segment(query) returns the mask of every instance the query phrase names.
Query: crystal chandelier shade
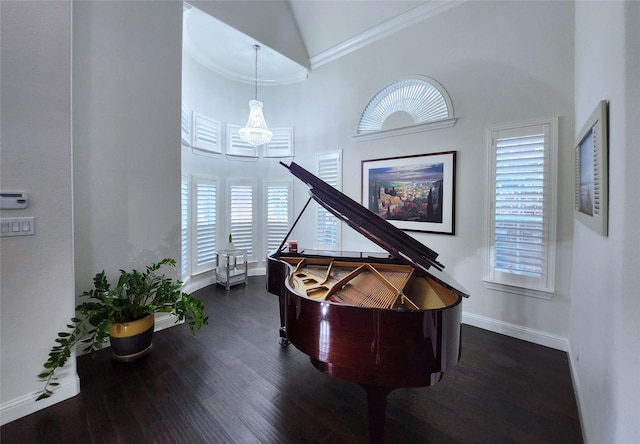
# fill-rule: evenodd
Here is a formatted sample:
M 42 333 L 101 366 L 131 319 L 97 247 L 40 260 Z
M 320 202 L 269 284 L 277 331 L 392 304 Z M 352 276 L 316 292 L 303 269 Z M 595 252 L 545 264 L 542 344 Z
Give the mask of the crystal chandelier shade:
M 250 112 L 248 120 L 246 125 L 238 131 L 241 139 L 253 146 L 263 145 L 269 142 L 272 138 L 273 134 L 268 128 L 262 111 L 263 103 L 257 99 L 257 84 L 258 80 L 257 55 L 260 45 L 254 45 L 255 53 L 255 99 L 250 101 L 249 102 Z
M 272 138 L 272 133 L 268 128 L 262 111 L 263 103 L 257 100 L 249 100 L 250 114 L 246 126 L 240 129 L 239 132 L 241 139 L 254 146 L 262 145 L 268 143 Z

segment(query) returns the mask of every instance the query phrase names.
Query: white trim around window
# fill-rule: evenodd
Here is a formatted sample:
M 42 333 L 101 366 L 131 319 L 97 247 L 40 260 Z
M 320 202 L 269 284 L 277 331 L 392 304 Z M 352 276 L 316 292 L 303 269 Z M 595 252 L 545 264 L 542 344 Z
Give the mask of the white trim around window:
M 256 192 L 257 188 L 256 180 L 248 179 L 233 178 L 227 180 L 227 190 L 226 194 L 227 204 L 227 223 L 228 231 L 232 236 L 234 248 L 247 252 L 247 260 L 256 262 L 258 253 L 256 240 L 257 226 L 256 218 L 257 198 Z
M 183 145 L 191 146 L 192 141 L 191 139 L 192 135 L 192 112 L 190 108 L 182 102 L 181 115 L 181 141 Z
M 258 147 L 250 144 L 240 138 L 239 131 L 243 126 L 227 123 L 226 135 L 227 141 L 226 156 L 231 158 L 242 159 L 242 158 L 249 159 L 258 159 Z
M 264 234 L 265 243 L 264 247 L 268 253 L 276 250 L 285 238 L 292 224 L 292 217 L 293 185 L 291 180 L 284 181 L 280 180 L 268 180 L 264 180 L 263 187 L 264 196 L 263 201 L 264 205 L 265 235 Z
M 554 293 L 556 243 L 557 189 L 557 118 L 486 128 L 486 138 L 488 182 L 487 193 L 486 254 L 483 280 L 488 288 L 547 299 Z
M 199 152 L 213 154 L 221 154 L 221 148 L 220 139 L 221 127 L 220 122 L 197 112 L 193 112 L 193 115 L 192 146 L 195 150 L 195 154 Z
M 191 273 L 191 266 L 190 255 L 191 251 L 190 240 L 190 211 L 191 207 L 190 200 L 191 193 L 190 192 L 191 181 L 189 176 L 183 175 L 181 177 L 181 272 L 182 280 L 187 279 Z
M 213 270 L 215 266 L 217 242 L 218 220 L 218 198 L 219 190 L 218 181 L 212 178 L 194 175 L 192 179 L 191 240 L 191 273 L 194 275 Z
M 316 216 L 316 247 L 319 249 L 340 250 L 341 246 L 341 221 L 320 205 L 317 205 Z M 341 191 L 342 181 L 342 161 L 341 150 L 335 152 L 319 154 L 316 157 L 316 176 L 328 184 Z
M 264 152 L 263 156 L 266 158 L 294 158 L 294 127 L 283 127 L 281 128 L 271 128 L 273 133 L 273 137 L 271 141 L 264 145 Z

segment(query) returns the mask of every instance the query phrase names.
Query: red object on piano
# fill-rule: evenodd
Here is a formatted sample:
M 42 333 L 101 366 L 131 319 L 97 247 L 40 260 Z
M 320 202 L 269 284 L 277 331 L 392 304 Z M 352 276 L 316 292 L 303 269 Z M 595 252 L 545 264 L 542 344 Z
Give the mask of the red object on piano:
M 327 375 L 360 384 L 368 396 L 369 438 L 371 443 L 383 442 L 387 394 L 397 387 L 425 387 L 437 383 L 446 369 L 456 364 L 460 358 L 462 297 L 469 294 L 443 270 L 444 266 L 436 261 L 436 253 L 293 162 L 286 168 L 310 187 L 311 197 L 333 214 L 389 252 L 392 256 L 381 254 L 314 252 L 306 249 L 296 253 L 283 250 L 286 237 L 277 251 L 269 255 L 267 262 L 267 291 L 279 296 L 281 325 L 280 332 L 282 345 L 290 343 L 308 356 L 315 367 Z

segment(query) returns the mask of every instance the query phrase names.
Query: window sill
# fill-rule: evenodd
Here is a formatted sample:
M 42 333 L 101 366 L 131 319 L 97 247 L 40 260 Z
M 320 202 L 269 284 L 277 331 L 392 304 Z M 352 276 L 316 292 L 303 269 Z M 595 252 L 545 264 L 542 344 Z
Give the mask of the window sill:
M 397 136 L 414 133 L 428 131 L 437 129 L 453 127 L 458 119 L 456 118 L 446 118 L 440 120 L 394 129 L 375 131 L 359 134 L 352 136 L 354 142 L 360 142 L 377 139 Z
M 483 283 L 486 288 L 493 290 L 505 292 L 542 299 L 549 300 L 553 297 L 554 293 L 555 293 L 553 289 L 548 290 L 544 289 L 527 288 L 523 287 L 514 286 L 496 282 L 487 280 L 483 280 Z

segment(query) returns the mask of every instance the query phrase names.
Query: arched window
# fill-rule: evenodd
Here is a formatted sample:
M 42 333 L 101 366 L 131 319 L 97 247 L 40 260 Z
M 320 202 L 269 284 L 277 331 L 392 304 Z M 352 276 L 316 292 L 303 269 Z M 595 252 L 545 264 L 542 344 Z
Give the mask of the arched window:
M 364 109 L 358 125 L 356 139 L 363 139 L 364 135 L 379 137 L 453 126 L 455 122 L 451 100 L 442 86 L 434 80 L 426 77 L 415 77 L 394 82 L 377 93 Z

